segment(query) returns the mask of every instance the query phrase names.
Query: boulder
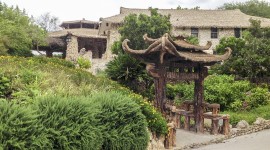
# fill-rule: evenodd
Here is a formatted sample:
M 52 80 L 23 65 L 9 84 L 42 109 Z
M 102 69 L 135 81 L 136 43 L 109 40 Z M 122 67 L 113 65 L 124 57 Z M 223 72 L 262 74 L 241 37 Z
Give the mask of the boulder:
M 239 129 L 245 129 L 249 127 L 249 125 L 247 121 L 243 120 L 241 120 L 241 121 L 237 123 L 236 127 Z
M 266 123 L 266 120 L 264 118 L 258 117 L 254 123 L 252 124 L 256 125 L 260 125 Z

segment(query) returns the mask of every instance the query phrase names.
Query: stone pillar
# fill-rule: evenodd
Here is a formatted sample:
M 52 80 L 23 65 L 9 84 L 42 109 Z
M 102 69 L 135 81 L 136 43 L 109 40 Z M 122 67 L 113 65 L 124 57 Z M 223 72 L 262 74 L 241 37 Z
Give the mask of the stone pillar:
M 78 40 L 76 36 L 70 36 L 70 38 L 71 38 L 69 42 L 67 42 L 66 58 L 66 60 L 73 61 L 73 62 L 77 61 L 79 55 L 78 50 Z

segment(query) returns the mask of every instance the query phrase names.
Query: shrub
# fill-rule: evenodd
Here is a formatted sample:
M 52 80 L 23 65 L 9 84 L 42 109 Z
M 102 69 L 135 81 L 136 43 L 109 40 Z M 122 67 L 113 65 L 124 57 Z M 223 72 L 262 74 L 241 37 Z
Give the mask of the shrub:
M 104 141 L 101 149 L 107 150 L 116 149 L 121 149 L 132 150 L 130 149 L 142 150 L 146 149 L 148 144 L 149 138 L 147 130 L 147 124 L 144 116 L 141 111 L 139 106 L 130 98 L 116 92 L 110 92 L 108 93 L 98 93 L 93 95 L 92 99 L 94 103 L 98 104 L 99 113 L 98 113 L 97 117 L 100 121 L 99 120 L 99 125 L 104 127 L 103 135 Z
M 93 150 L 101 148 L 102 141 L 101 130 L 96 126 L 97 120 L 95 119 L 96 109 L 84 101 L 79 98 L 75 98 L 69 97 L 70 98 L 58 97 L 44 97 L 38 99 L 35 103 L 34 108 L 39 116 L 38 119 L 40 124 L 44 126 L 43 132 L 46 134 L 52 145 L 47 149 L 93 149 Z
M 5 75 L 4 74 L 0 74 L 0 98 L 7 98 L 10 94 L 11 96 L 12 91 L 11 86 L 11 79 Z
M 250 108 L 254 108 L 268 104 L 268 103 L 270 100 L 270 95 L 268 91 L 268 89 L 263 89 L 265 88 L 256 87 L 258 88 L 255 88 L 250 91 L 250 95 L 248 95 L 247 100 L 249 109 Z
M 79 57 L 77 61 L 78 64 L 80 68 L 85 69 L 89 69 L 91 67 L 91 63 L 90 60 L 88 60 L 82 57 Z
M 220 104 L 222 110 L 228 109 L 232 109 L 236 111 L 241 109 L 242 105 L 238 105 L 240 100 L 241 102 L 245 101 L 246 96 L 246 92 L 247 92 L 252 88 L 251 84 L 247 81 L 234 81 L 234 77 L 233 76 L 221 75 L 211 75 L 210 77 L 209 75 L 205 81 L 205 99 L 207 102 Z M 241 107 L 236 107 L 236 106 L 240 106 Z
M 28 107 L 21 106 L 14 104 L 8 103 L 8 102 L 4 100 L 0 100 L 0 150 L 2 146 L 2 148 L 7 150 L 10 149 L 16 150 L 23 149 L 46 149 L 46 148 L 49 143 L 49 142 L 46 137 L 43 133 L 43 131 L 42 127 L 38 125 L 37 116 L 36 116 L 34 111 L 33 111 Z
M 167 122 L 166 122 L 165 118 L 163 118 L 162 114 L 158 111 L 156 109 L 150 102 L 144 99 L 143 99 L 141 95 L 136 94 L 132 93 L 134 94 L 130 94 L 129 97 L 138 104 L 140 105 L 142 112 L 145 116 L 148 124 L 148 129 L 149 127 L 150 131 L 154 133 L 158 136 L 162 135 L 166 135 L 168 130 L 167 126 Z

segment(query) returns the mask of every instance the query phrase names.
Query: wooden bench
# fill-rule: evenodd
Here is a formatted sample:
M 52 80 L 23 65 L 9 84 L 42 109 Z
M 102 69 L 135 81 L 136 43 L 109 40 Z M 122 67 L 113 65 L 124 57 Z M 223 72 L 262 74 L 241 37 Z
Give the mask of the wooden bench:
M 219 114 L 220 109 L 220 105 L 219 104 L 215 104 L 203 103 L 202 106 L 204 111 L 203 116 L 204 117 L 202 118 L 211 119 L 211 134 L 216 134 L 221 133 L 226 135 L 229 134 L 229 115 L 225 115 Z M 183 126 L 185 130 L 190 130 L 190 121 L 192 117 L 194 120 L 194 102 L 192 101 L 184 101 L 182 105 L 181 109 L 176 109 L 176 106 L 170 107 L 171 113 L 171 115 L 174 119 L 175 124 L 176 122 L 176 128 L 181 128 L 181 117 L 184 117 L 184 124 Z M 219 122 L 221 119 L 223 122 L 221 127 L 220 129 Z M 166 106 L 167 108 L 169 107 L 167 106 Z

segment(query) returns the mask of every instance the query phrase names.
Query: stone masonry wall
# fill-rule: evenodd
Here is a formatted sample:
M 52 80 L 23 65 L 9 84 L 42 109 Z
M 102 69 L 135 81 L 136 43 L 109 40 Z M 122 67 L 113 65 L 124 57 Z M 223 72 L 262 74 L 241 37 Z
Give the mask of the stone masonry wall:
M 211 41 L 212 43 L 212 47 L 209 49 L 215 49 L 216 45 L 218 45 L 221 38 L 230 36 L 234 36 L 234 30 L 233 28 L 229 29 L 218 29 L 218 38 L 214 39 L 211 39 L 211 29 L 209 28 L 199 28 L 199 45 L 203 45 L 202 46 L 207 44 L 207 41 Z M 181 35 L 185 35 L 190 36 L 191 34 L 191 29 L 189 28 L 184 28 L 186 29 L 181 28 L 175 29 L 175 27 L 172 31 L 172 35 L 174 36 Z
M 66 57 L 66 61 L 67 60 L 71 61 L 76 62 L 79 55 L 78 50 L 78 41 L 76 36 L 71 36 L 71 41 L 67 43 Z
M 111 47 L 115 41 L 119 40 L 121 35 L 119 33 L 117 30 L 111 30 L 108 34 L 107 42 L 107 46 L 106 51 L 104 57 L 109 58 L 111 58 L 113 56 L 111 51 Z

